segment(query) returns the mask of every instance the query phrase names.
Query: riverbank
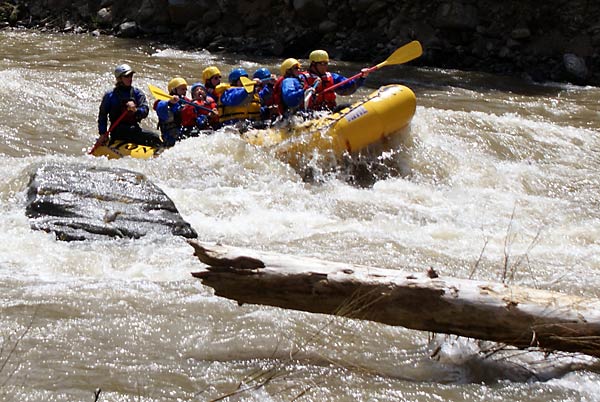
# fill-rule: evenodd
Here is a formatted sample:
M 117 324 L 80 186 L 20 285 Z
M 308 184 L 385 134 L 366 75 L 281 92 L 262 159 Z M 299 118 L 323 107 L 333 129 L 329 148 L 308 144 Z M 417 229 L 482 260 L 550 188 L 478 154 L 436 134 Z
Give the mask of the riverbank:
M 17 0 L 0 4 L 0 21 L 3 27 L 14 26 L 133 37 L 146 37 L 190 48 L 205 48 L 212 52 L 224 51 L 264 56 L 305 58 L 315 48 L 326 48 L 334 59 L 375 63 L 384 60 L 398 47 L 412 40 L 420 40 L 425 54 L 413 64 L 435 67 L 489 72 L 504 75 L 518 75 L 537 81 L 571 82 L 581 85 L 600 85 L 600 4 L 581 0 L 566 2 L 553 0 L 540 5 L 532 1 L 512 2 L 435 0 L 426 4 L 415 1 L 395 2 L 391 1 L 273 0 L 241 1 L 171 0 L 159 2 L 136 0 L 126 2 L 70 0 Z

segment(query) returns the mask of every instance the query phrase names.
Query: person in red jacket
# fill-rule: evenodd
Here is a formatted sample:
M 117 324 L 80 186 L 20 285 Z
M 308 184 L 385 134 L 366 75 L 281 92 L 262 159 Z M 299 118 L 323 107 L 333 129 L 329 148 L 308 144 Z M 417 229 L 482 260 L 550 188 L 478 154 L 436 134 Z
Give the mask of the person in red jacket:
M 204 86 L 207 94 L 213 98 L 217 103 L 220 95 L 216 89 L 221 85 L 221 80 L 222 76 L 220 70 L 215 66 L 209 66 L 204 69 L 202 73 L 202 78 L 204 82 Z
M 192 100 L 191 104 L 186 104 L 182 111 L 182 123 L 183 129 L 187 136 L 191 136 L 194 131 L 200 130 L 213 129 L 218 127 L 218 115 L 216 102 L 212 97 L 207 95 L 205 86 L 202 83 L 198 82 L 191 85 L 191 90 Z
M 336 93 L 340 95 L 349 95 L 355 92 L 364 82 L 369 72 L 363 70 L 362 76 L 356 79 L 348 81 L 347 83 L 331 91 L 325 91 L 327 88 L 346 80 L 348 78 L 336 73 L 332 73 L 328 71 L 329 59 L 328 53 L 324 50 L 314 50 L 309 54 L 310 65 L 307 71 L 302 73 L 304 82 L 307 87 L 315 89 L 315 93 L 310 100 L 309 104 L 304 107 L 311 110 L 327 110 L 334 111 L 338 109 L 336 99 Z

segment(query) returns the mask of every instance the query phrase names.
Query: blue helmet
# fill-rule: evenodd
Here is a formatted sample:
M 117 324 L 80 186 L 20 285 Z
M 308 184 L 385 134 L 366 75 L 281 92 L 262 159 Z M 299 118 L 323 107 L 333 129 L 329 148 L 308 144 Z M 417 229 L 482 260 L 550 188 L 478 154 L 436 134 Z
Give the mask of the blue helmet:
M 269 69 L 262 67 L 264 68 L 260 68 L 253 74 L 253 78 L 257 78 L 262 81 L 267 81 L 271 79 L 271 73 Z
M 204 85 L 200 82 L 195 82 L 197 83 L 192 84 L 191 88 L 190 93 L 193 93 L 195 89 L 195 88 L 200 87 L 204 89 L 205 92 L 206 90 L 206 89 Z
M 237 68 L 232 71 L 231 72 L 228 77 L 229 83 L 232 84 L 238 80 L 243 76 L 248 77 L 248 74 L 245 69 L 241 68 Z

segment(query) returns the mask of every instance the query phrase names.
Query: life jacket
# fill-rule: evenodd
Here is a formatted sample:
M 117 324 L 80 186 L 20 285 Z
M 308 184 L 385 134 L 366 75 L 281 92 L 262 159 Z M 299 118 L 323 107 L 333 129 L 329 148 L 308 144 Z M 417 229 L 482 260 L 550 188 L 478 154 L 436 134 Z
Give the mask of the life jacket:
M 278 105 L 275 101 L 275 97 L 274 92 L 275 90 L 274 85 L 270 84 L 265 84 L 270 87 L 267 92 L 268 96 L 262 99 L 261 106 L 262 114 L 262 118 L 266 120 L 272 120 L 280 114 L 278 109 Z
M 321 80 L 320 84 L 315 89 L 315 94 L 312 98 L 309 105 L 305 105 L 305 109 L 316 110 L 322 110 L 326 109 L 333 110 L 336 106 L 336 95 L 334 91 L 330 91 L 323 93 L 324 90 L 329 87 L 334 85 L 333 77 L 328 71 L 324 76 L 319 76 L 309 71 L 302 72 L 302 74 L 308 87 L 312 87 L 317 79 Z
M 281 76 L 279 76 L 274 85 L 273 92 L 273 102 L 277 107 L 277 111 L 279 115 L 283 115 L 284 112 L 286 107 L 283 101 L 281 89 L 282 84 L 283 80 L 287 77 Z
M 196 119 L 198 115 L 198 111 L 197 110 L 194 106 L 190 105 L 185 105 L 182 110 L 181 113 L 181 123 L 183 127 L 192 127 L 196 125 Z M 198 101 L 194 101 L 195 104 Z
M 290 109 L 283 101 L 282 86 L 283 80 L 289 78 L 294 78 L 292 77 L 288 77 L 280 76 L 276 81 L 274 85 L 273 92 L 273 103 L 277 108 L 277 114 L 282 115 Z M 304 82 L 304 78 L 301 73 L 297 78 L 301 83 L 305 88 L 306 86 Z M 299 108 L 303 107 L 300 104 Z
M 212 110 L 217 108 L 217 104 L 215 100 L 210 96 L 207 95 L 204 101 L 196 101 L 193 103 L 202 102 L 197 104 L 204 107 L 205 108 Z M 208 115 L 210 112 L 206 110 L 202 109 L 201 109 L 197 111 L 199 112 L 197 113 L 204 115 Z
M 209 124 L 212 128 L 217 128 L 219 124 L 219 116 L 218 112 L 216 113 L 211 113 L 207 111 L 203 110 L 204 111 L 200 111 L 204 114 L 208 114 L 208 118 Z M 217 104 L 216 100 L 212 97 L 208 95 L 206 97 L 204 106 L 209 109 L 214 110 L 212 109 L 217 109 Z
M 250 120 L 255 121 L 260 120 L 260 108 L 261 106 L 258 94 L 256 92 L 251 95 L 253 96 L 248 96 L 245 101 L 238 105 L 234 106 L 224 106 L 219 102 L 218 106 L 219 118 L 219 122 L 222 123 L 241 120 Z
M 273 93 L 274 91 L 274 85 L 272 84 L 264 84 L 260 86 L 259 85 L 260 91 L 258 91 L 259 94 L 267 95 L 262 98 L 261 97 L 262 105 L 263 106 L 270 106 L 274 105 Z
M 197 117 L 201 115 L 209 115 L 210 112 L 204 109 L 195 107 L 192 105 L 187 104 L 183 108 L 181 112 L 182 127 L 195 127 L 197 123 Z M 196 100 L 191 103 L 211 110 L 217 108 L 216 103 L 212 97 L 207 96 L 205 100 Z M 209 121 L 212 127 L 213 123 L 218 123 L 218 115 L 210 114 Z

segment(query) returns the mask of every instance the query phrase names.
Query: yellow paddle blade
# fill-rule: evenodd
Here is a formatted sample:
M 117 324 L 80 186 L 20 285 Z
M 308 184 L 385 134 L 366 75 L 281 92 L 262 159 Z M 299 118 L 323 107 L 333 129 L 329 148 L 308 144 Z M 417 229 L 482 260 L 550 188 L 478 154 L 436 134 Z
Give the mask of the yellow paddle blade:
M 224 83 L 219 83 L 215 88 L 215 93 L 220 97 L 223 92 L 231 87 L 231 85 Z
M 170 100 L 172 97 L 168 93 L 157 87 L 150 84 L 148 84 L 148 87 L 154 98 L 158 100 Z
M 246 92 L 251 93 L 254 91 L 254 85 L 256 84 L 255 81 L 249 79 L 249 78 L 243 76 L 239 78 L 241 79 L 240 80 L 246 91 Z
M 385 66 L 390 65 L 402 64 L 417 58 L 422 55 L 422 48 L 420 42 L 416 41 L 413 41 L 399 48 L 391 55 L 384 61 L 380 63 L 376 66 L 378 69 Z

